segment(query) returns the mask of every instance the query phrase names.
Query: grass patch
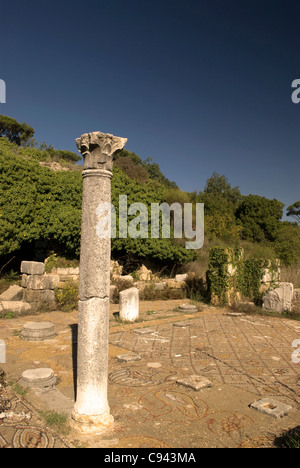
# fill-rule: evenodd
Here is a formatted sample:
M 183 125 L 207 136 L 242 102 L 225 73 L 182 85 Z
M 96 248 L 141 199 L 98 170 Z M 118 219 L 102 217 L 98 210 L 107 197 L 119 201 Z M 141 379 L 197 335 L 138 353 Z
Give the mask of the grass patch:
M 13 319 L 19 316 L 16 312 L 11 311 L 7 311 L 5 312 L 0 315 L 0 318 L 10 320 L 8 319 Z
M 23 387 L 17 383 L 14 384 L 13 382 L 8 382 L 8 385 L 10 385 L 14 392 L 19 395 L 23 397 L 27 397 L 26 396 L 29 390 L 28 388 Z
M 154 284 L 150 284 L 140 291 L 140 300 L 145 301 L 149 301 L 162 300 L 162 301 L 182 299 L 186 298 L 186 293 L 184 289 L 174 289 L 167 286 L 163 290 L 156 289 Z
M 275 439 L 275 445 L 280 448 L 287 448 L 289 449 L 300 448 L 300 426 L 298 426 L 294 428 L 281 434 L 278 438 Z
M 39 413 L 40 417 L 44 420 L 47 425 L 48 426 L 54 429 L 59 432 L 59 433 L 64 435 L 68 435 L 70 431 L 69 420 L 69 416 L 65 413 L 58 413 L 54 411 L 39 411 Z
M 300 313 L 297 311 L 284 311 L 281 313 L 266 310 L 252 303 L 246 303 L 248 302 L 244 303 L 235 303 L 229 308 L 235 312 L 237 312 L 244 313 L 250 315 L 270 316 L 271 317 L 283 318 L 295 320 L 300 321 Z
M 64 286 L 60 288 L 55 288 L 55 296 L 56 302 L 60 310 L 64 312 L 70 312 L 78 308 L 79 290 L 79 286 L 77 282 L 71 280 L 71 281 L 66 282 Z

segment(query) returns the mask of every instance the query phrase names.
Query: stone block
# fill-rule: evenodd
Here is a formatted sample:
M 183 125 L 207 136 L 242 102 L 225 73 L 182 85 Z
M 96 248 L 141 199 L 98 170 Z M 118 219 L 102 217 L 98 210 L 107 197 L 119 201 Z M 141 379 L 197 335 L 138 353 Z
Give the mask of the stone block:
M 167 282 L 161 282 L 159 283 L 154 283 L 154 289 L 156 290 L 160 290 L 158 291 L 164 290 L 167 286 Z
M 186 321 L 184 322 L 177 322 L 173 323 L 174 328 L 175 327 L 184 328 L 191 326 L 191 323 Z
M 188 274 L 177 274 L 175 278 L 176 282 L 185 282 L 188 277 Z
M 50 322 L 29 322 L 23 326 L 20 336 L 21 339 L 27 341 L 42 341 L 50 339 L 55 337 L 56 335 L 55 329 L 54 325 Z
M 186 287 L 186 285 L 185 281 L 176 281 L 176 279 L 167 279 L 166 282 L 169 288 L 174 289 L 182 289 Z
M 179 310 L 183 312 L 197 312 L 198 310 L 196 306 L 191 304 L 183 304 L 179 306 Z
M 10 312 L 14 313 L 18 315 L 27 315 L 31 313 L 32 312 L 32 308 L 30 304 L 26 302 L 22 301 L 1 301 L 0 304 L 0 316 L 6 314 Z
M 271 416 L 276 419 L 281 418 L 288 414 L 293 408 L 290 406 L 269 398 L 264 398 L 250 405 L 250 408 L 254 409 L 264 414 Z
M 20 382 L 23 386 L 33 388 L 46 388 L 53 387 L 57 382 L 57 380 L 52 369 L 48 368 L 40 368 L 36 369 L 31 369 L 23 372 Z
M 27 280 L 29 276 L 30 275 L 24 274 L 22 274 L 21 277 L 21 287 L 23 288 L 27 288 Z
M 0 295 L 0 301 L 22 301 L 23 297 L 23 288 L 17 285 L 11 285 L 6 291 Z
M 279 283 L 278 287 L 274 289 L 269 291 L 263 298 L 263 303 L 262 308 L 266 310 L 274 311 L 280 313 L 281 313 L 285 310 L 290 311 L 292 310 L 292 305 L 294 288 L 292 283 Z
M 177 384 L 185 386 L 185 387 L 190 388 L 196 391 L 202 390 L 203 389 L 212 387 L 212 383 L 207 379 L 206 378 L 199 375 L 192 375 L 176 381 Z
M 21 273 L 24 273 L 30 275 L 43 275 L 45 270 L 45 264 L 42 262 L 26 261 L 22 261 L 21 266 Z
M 52 275 L 67 276 L 79 276 L 79 267 L 70 267 L 68 268 L 53 268 L 51 272 Z
M 25 289 L 24 292 L 24 301 L 31 303 L 55 303 L 55 294 L 53 290 L 33 290 Z
M 138 277 L 140 281 L 151 281 L 152 273 L 152 271 L 148 269 L 146 269 L 148 268 L 144 265 L 143 264 L 137 272 Z
M 132 322 L 139 318 L 139 290 L 133 287 L 120 292 L 119 299 L 119 315 L 121 320 Z
M 54 290 L 54 288 L 58 286 L 59 282 L 59 276 L 57 275 L 45 275 L 41 276 L 33 275 L 29 275 L 26 280 L 26 285 L 27 289 L 32 290 Z
M 120 362 L 126 363 L 129 362 L 134 362 L 139 361 L 141 360 L 141 356 L 135 353 L 129 353 L 125 354 L 122 354 L 117 356 L 117 360 Z

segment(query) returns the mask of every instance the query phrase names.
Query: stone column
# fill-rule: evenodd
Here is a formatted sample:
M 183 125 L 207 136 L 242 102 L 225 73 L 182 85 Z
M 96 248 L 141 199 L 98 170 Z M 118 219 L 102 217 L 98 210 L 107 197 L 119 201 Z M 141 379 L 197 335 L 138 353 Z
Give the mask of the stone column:
M 72 417 L 72 426 L 83 432 L 103 431 L 113 423 L 113 418 L 110 413 L 107 397 L 109 305 L 110 287 L 110 265 L 111 243 L 110 235 L 104 238 L 97 233 L 97 225 L 99 221 L 99 205 L 106 203 L 111 204 L 111 182 L 114 153 L 125 146 L 127 139 L 117 137 L 99 132 L 82 135 L 76 142 L 79 150 L 82 154 L 84 159 L 81 240 L 80 267 L 79 279 L 78 332 L 77 388 L 76 401 Z

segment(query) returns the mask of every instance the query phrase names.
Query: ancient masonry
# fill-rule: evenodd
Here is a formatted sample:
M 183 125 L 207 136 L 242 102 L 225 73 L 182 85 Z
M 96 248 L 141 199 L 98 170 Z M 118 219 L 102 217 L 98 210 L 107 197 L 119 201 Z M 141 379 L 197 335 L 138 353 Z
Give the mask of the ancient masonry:
M 110 412 L 107 395 L 108 377 L 108 354 L 110 279 L 111 238 L 109 230 L 106 236 L 97 236 L 97 225 L 99 221 L 98 208 L 100 204 L 111 204 L 111 183 L 114 153 L 125 146 L 127 139 L 99 132 L 95 132 L 83 135 L 75 141 L 84 159 L 82 216 L 79 288 L 78 321 L 78 363 L 77 392 L 75 405 L 72 415 L 74 428 L 83 432 L 95 431 L 100 432 L 104 431 L 113 424 L 113 418 Z

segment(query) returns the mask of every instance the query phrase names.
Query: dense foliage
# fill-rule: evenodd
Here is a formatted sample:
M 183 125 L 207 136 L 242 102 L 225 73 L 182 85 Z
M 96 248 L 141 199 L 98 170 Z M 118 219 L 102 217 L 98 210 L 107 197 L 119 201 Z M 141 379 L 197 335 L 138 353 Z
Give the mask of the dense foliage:
M 9 117 L 0 115 L 0 266 L 4 263 L 1 257 L 17 252 L 25 246 L 32 246 L 34 241 L 47 240 L 51 249 L 69 257 L 78 258 L 80 249 L 81 210 L 82 188 L 81 165 L 76 165 L 82 157 L 78 154 L 56 149 L 43 143 L 38 149 L 33 137 L 35 131 L 25 123 L 21 124 Z M 300 259 L 300 231 L 297 223 L 282 222 L 283 203 L 256 195 L 243 196 L 238 187 L 232 187 L 227 178 L 215 172 L 207 181 L 203 191 L 191 193 L 181 191 L 174 182 L 169 181 L 162 173 L 158 165 L 149 158 L 144 161 L 136 154 L 124 149 L 117 154 L 114 166 L 114 176 L 112 180 L 112 200 L 118 215 L 119 195 L 127 195 L 128 206 L 138 201 L 146 205 L 150 216 L 151 203 L 192 203 L 204 203 L 205 211 L 205 235 L 211 245 L 222 242 L 229 246 L 238 247 L 241 242 L 247 242 L 266 249 L 268 259 L 270 251 L 286 265 L 291 265 Z M 112 253 L 115 258 L 125 257 L 133 262 L 149 259 L 162 264 L 180 264 L 193 261 L 197 252 L 185 249 L 185 239 L 151 239 L 150 226 L 148 239 L 139 238 L 112 239 Z M 298 221 L 300 201 L 287 208 L 287 215 Z M 66 170 L 54 171 L 45 166 L 52 162 L 58 162 Z M 196 221 L 194 209 L 193 229 Z M 134 217 L 128 216 L 128 224 Z
M 0 137 L 6 137 L 10 141 L 19 145 L 29 140 L 34 134 L 34 129 L 26 123 L 20 123 L 14 119 L 8 116 L 0 115 Z
M 54 172 L 38 163 L 45 158 L 45 152 L 32 148 L 20 148 L 4 139 L 0 139 L 0 173 L 1 177 L 0 196 L 0 256 L 17 251 L 25 244 L 29 244 L 37 240 L 47 239 L 52 247 L 70 256 L 78 256 L 80 251 L 80 234 L 82 190 L 82 180 L 81 173 L 77 171 L 64 171 Z M 194 252 L 187 250 L 181 245 L 171 239 L 152 239 L 146 239 L 112 239 L 112 252 L 117 255 L 126 255 L 136 259 L 143 259 L 148 258 L 167 263 L 183 263 L 194 259 Z M 165 201 L 167 188 L 158 182 L 150 180 L 141 182 L 135 178 L 131 179 L 117 165 L 114 169 L 114 176 L 112 180 L 112 201 L 118 213 L 119 195 L 126 194 L 128 198 L 128 206 L 135 202 L 141 202 L 150 208 L 150 204 L 154 202 L 160 203 Z

